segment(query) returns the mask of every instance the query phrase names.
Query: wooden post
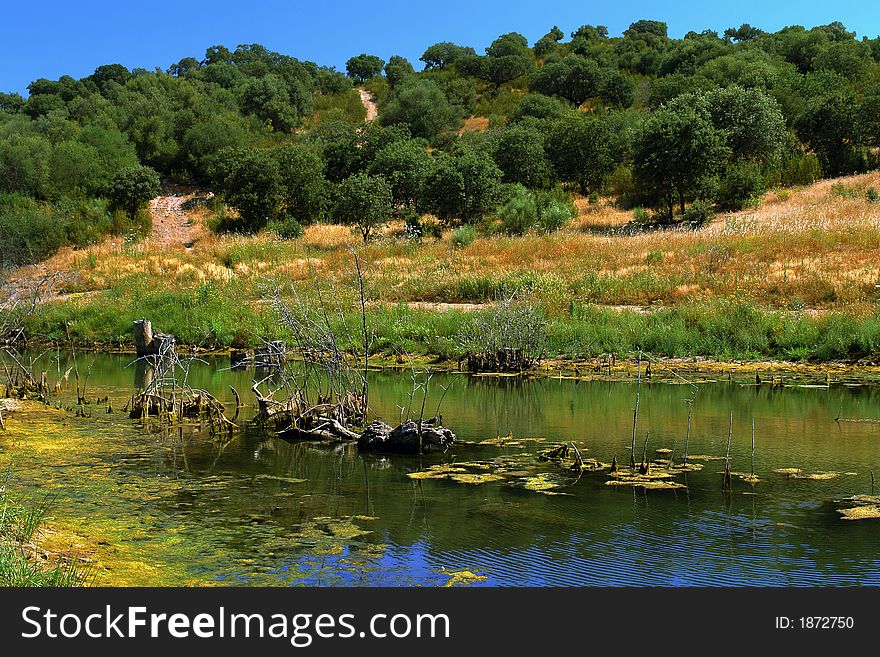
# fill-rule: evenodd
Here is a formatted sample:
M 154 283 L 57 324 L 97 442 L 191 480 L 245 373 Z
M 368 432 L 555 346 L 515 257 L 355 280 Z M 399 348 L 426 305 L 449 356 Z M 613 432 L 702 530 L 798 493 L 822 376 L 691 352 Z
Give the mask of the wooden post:
M 133 321 L 133 331 L 137 357 L 140 358 L 152 353 L 153 334 L 150 320 L 142 319 Z

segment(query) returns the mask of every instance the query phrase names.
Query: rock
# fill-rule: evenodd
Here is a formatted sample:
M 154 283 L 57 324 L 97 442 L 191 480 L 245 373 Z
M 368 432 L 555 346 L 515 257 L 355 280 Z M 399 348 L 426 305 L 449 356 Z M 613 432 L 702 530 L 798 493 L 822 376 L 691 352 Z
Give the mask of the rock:
M 420 440 L 417 422 L 410 420 L 393 429 L 385 422 L 375 421 L 365 428 L 357 444 L 359 451 L 410 454 L 426 453 L 446 451 L 454 442 L 456 437 L 452 431 L 441 426 L 430 426 L 427 421 L 422 423 Z

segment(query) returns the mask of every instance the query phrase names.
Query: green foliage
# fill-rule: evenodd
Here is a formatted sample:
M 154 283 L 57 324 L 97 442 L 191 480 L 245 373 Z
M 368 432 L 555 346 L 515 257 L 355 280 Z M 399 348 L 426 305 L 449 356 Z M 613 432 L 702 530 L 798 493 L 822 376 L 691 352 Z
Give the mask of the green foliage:
M 880 199 L 880 194 L 876 188 L 871 187 L 866 190 L 865 195 L 866 200 L 871 203 L 877 203 Z
M 238 221 L 230 224 L 237 229 L 248 232 L 258 231 L 278 215 L 284 200 L 284 190 L 279 163 L 272 152 L 266 149 L 239 149 L 225 148 L 219 152 L 213 160 L 211 168 L 211 176 L 215 186 L 225 202 L 236 210 L 239 216 Z
M 385 77 L 389 85 L 393 88 L 402 82 L 415 74 L 412 64 L 404 57 L 397 55 L 392 55 L 389 59 L 384 68 L 385 73 Z
M 349 59 L 346 63 L 346 70 L 349 76 L 358 84 L 362 84 L 368 80 L 381 74 L 385 62 L 377 56 L 363 53 Z
M 726 168 L 721 178 L 715 198 L 719 208 L 723 210 L 738 210 L 754 204 L 759 196 L 764 192 L 764 185 L 763 176 L 759 167 L 750 163 L 741 163 Z
M 563 227 L 572 219 L 577 216 L 577 211 L 570 194 L 558 189 L 553 189 L 546 191 L 539 191 L 535 193 L 538 216 L 538 224 L 544 233 L 551 233 Z
M 548 155 L 557 176 L 560 180 L 577 184 L 584 194 L 600 189 L 615 167 L 612 150 L 612 135 L 607 123 L 600 118 L 586 117 L 579 114 L 575 114 L 556 121 L 551 127 L 547 142 Z
M 502 173 L 495 163 L 486 154 L 469 149 L 464 149 L 454 154 L 443 154 L 437 159 L 435 168 L 426 180 L 424 195 L 426 207 L 444 222 L 451 223 L 457 219 L 464 223 L 473 224 L 495 209 L 500 196 L 500 185 Z
M 0 270 L 10 267 L 35 262 L 48 257 L 64 245 L 85 246 L 98 242 L 104 234 L 112 231 L 113 227 L 106 203 L 101 199 L 81 200 L 62 199 L 55 204 L 41 203 L 20 195 L 0 195 Z M 126 220 L 123 225 L 126 229 L 130 228 L 130 221 Z
M 297 219 L 289 215 L 285 215 L 278 219 L 271 221 L 267 224 L 267 228 L 275 232 L 281 239 L 290 240 L 294 240 L 300 238 L 304 233 L 304 229 Z
M 550 182 L 552 171 L 544 150 L 544 135 L 536 129 L 521 125 L 515 125 L 501 130 L 494 146 L 493 158 L 503 173 L 503 182 L 518 183 L 533 188 L 546 186 Z
M 476 53 L 473 48 L 462 46 L 449 42 L 440 42 L 428 47 L 419 59 L 424 63 L 427 69 L 432 69 L 436 68 L 441 69 L 451 65 L 464 58 L 476 56 Z
M 391 94 L 386 98 L 381 107 L 380 120 L 383 125 L 403 124 L 408 125 L 413 136 L 430 139 L 441 131 L 457 127 L 462 117 L 459 109 L 451 105 L 447 97 L 435 83 L 428 79 L 409 78 L 397 86 Z
M 561 118 L 565 113 L 567 108 L 560 102 L 554 98 L 540 94 L 527 94 L 521 98 L 518 104 L 509 117 L 508 123 L 515 123 L 528 118 L 532 118 L 540 120 L 551 120 Z
M 383 177 L 358 173 L 344 180 L 338 187 L 334 209 L 334 217 L 340 224 L 357 226 L 362 235 L 365 243 L 373 232 L 388 221 L 392 213 L 393 207 L 392 189 Z
M 685 203 L 695 199 L 711 177 L 718 171 L 730 152 L 725 144 L 726 135 L 713 127 L 706 118 L 689 109 L 673 109 L 661 108 L 646 122 L 634 145 L 635 177 L 643 193 L 659 207 L 665 210 L 667 219 L 671 221 L 674 204 L 678 203 L 681 213 L 685 213 Z
M 370 174 L 383 176 L 390 184 L 394 205 L 414 208 L 420 202 L 425 181 L 433 170 L 434 160 L 421 143 L 414 140 L 394 141 L 378 151 L 369 169 Z
M 701 226 L 709 222 L 714 217 L 714 211 L 711 204 L 704 200 L 696 200 L 686 209 L 682 216 L 682 220 L 695 226 Z
M 463 248 L 470 245 L 475 241 L 477 234 L 475 227 L 470 224 L 465 224 L 458 227 L 452 232 L 451 238 L 455 246 Z
M 298 124 L 298 110 L 291 98 L 289 90 L 285 82 L 279 75 L 268 75 L 261 78 L 256 78 L 249 80 L 242 92 L 242 111 L 253 114 L 274 130 L 280 132 L 287 132 L 293 129 Z
M 523 186 L 516 184 L 513 188 L 508 201 L 498 212 L 504 231 L 510 235 L 522 235 L 534 226 L 538 220 L 538 209 L 534 195 Z
M 37 537 L 45 516 L 51 507 L 51 500 L 47 499 L 39 502 L 22 502 L 12 497 L 4 488 L 0 488 L 0 587 L 56 587 L 81 586 L 85 584 L 88 578 L 88 572 L 74 565 L 75 562 L 62 562 L 55 565 L 49 565 L 34 555 L 32 546 Z
M 106 195 L 110 203 L 110 208 L 125 211 L 133 219 L 141 207 L 160 193 L 160 182 L 158 174 L 151 167 L 140 166 L 118 170 L 111 178 L 106 189 Z
M 327 203 L 327 185 L 324 175 L 324 162 L 314 150 L 302 144 L 292 143 L 277 150 L 274 155 L 277 162 L 282 190 L 282 203 L 289 218 L 297 222 L 307 224 L 323 218 Z

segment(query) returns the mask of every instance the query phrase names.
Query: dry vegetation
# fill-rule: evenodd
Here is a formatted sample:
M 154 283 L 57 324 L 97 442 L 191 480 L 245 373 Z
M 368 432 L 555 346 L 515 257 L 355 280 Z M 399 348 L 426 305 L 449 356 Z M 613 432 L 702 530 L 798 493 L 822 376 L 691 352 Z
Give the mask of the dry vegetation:
M 720 216 L 702 230 L 632 230 L 632 214 L 606 205 L 592 206 L 580 199 L 581 216 L 557 234 L 513 237 L 498 235 L 479 237 L 468 247 L 458 248 L 447 238 L 415 244 L 394 237 L 400 227 L 390 225 L 384 236 L 367 248 L 372 299 L 395 302 L 480 303 L 495 297 L 500 281 L 525 285 L 550 307 L 570 300 L 607 305 L 669 305 L 734 296 L 773 308 L 824 309 L 875 301 L 880 281 L 880 204 L 867 202 L 861 192 L 848 199 L 832 193 L 832 184 L 858 190 L 880 186 L 880 172 L 823 182 L 798 191 L 770 193 L 759 208 Z M 72 271 L 67 292 L 86 292 L 109 288 L 130 276 L 143 272 L 172 288 L 235 281 L 251 285 L 268 279 L 307 280 L 312 272 L 337 273 L 347 270 L 347 244 L 360 240 L 348 227 L 314 224 L 297 242 L 282 242 L 267 234 L 255 237 L 217 236 L 203 233 L 192 249 L 148 241 L 130 246 L 114 240 L 85 251 L 63 251 L 39 267 Z M 206 209 L 192 217 L 204 221 Z
M 875 352 L 873 332 L 857 322 L 873 322 L 880 281 L 880 204 L 866 200 L 865 190 L 880 186 L 880 171 L 868 174 L 814 184 L 806 189 L 769 192 L 759 207 L 720 216 L 701 229 L 649 229 L 606 201 L 593 205 L 579 198 L 580 216 L 557 233 L 510 237 L 489 229 L 467 246 L 457 246 L 449 233 L 417 243 L 405 238 L 400 222 L 391 224 L 364 249 L 369 307 L 408 305 L 410 315 L 384 316 L 387 341 L 379 350 L 413 350 L 453 357 L 452 338 L 461 329 L 462 318 L 510 289 L 519 289 L 555 321 L 549 338 L 553 353 L 588 356 L 651 345 L 644 332 L 653 331 L 656 353 L 674 356 L 859 360 Z M 292 285 L 306 290 L 315 276 L 351 277 L 349 245 L 358 245 L 361 237 L 347 227 L 320 224 L 307 227 L 303 238 L 283 242 L 269 232 L 254 236 L 217 235 L 198 227 L 212 220 L 207 204 L 186 211 L 198 239 L 193 243 L 109 241 L 84 251 L 64 250 L 36 269 L 56 268 L 65 271 L 63 294 L 30 327 L 31 335 L 63 340 L 68 322 L 73 336 L 85 342 L 127 341 L 131 319 L 148 314 L 182 342 L 217 347 L 250 342 L 271 335 L 276 325 L 262 297 L 266 290 Z M 778 310 L 801 319 L 839 313 L 857 323 L 837 326 L 834 346 L 817 347 L 827 327 L 798 325 L 782 340 L 778 319 L 770 318 L 755 330 L 757 311 Z M 755 309 L 735 320 L 717 303 L 746 303 Z M 678 316 L 652 320 L 643 313 L 663 308 L 682 309 Z M 742 327 L 759 331 L 731 346 L 726 336 Z M 629 311 L 618 320 L 597 313 L 600 308 Z M 846 341 L 852 333 L 861 341 L 855 346 Z M 728 322 L 723 328 L 712 316 Z

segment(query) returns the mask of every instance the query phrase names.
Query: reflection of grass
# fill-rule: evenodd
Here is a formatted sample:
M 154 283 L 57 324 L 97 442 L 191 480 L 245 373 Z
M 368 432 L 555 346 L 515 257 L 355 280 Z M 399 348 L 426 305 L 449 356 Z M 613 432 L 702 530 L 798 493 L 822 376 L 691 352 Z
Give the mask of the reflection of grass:
M 0 586 L 15 587 L 39 587 L 78 586 L 85 583 L 88 573 L 69 561 L 63 559 L 52 564 L 41 560 L 34 542 L 38 537 L 45 516 L 50 507 L 50 500 L 44 500 L 40 502 L 23 504 L 12 498 L 4 489 L 0 489 Z

